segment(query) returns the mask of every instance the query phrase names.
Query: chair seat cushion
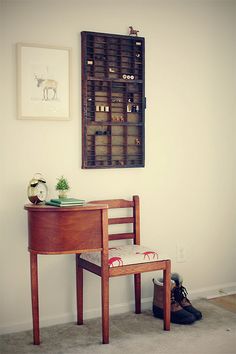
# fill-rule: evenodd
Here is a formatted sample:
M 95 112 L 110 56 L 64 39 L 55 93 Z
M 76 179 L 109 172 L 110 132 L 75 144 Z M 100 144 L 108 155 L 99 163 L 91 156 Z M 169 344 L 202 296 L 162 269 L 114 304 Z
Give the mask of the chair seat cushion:
M 125 245 L 123 246 L 109 247 L 109 252 L 108 261 L 109 267 L 114 267 L 132 264 L 144 263 L 153 262 L 158 259 L 158 255 L 156 251 L 146 247 L 138 245 Z M 88 253 L 82 253 L 81 258 L 99 266 L 101 266 L 101 252 L 90 252 Z

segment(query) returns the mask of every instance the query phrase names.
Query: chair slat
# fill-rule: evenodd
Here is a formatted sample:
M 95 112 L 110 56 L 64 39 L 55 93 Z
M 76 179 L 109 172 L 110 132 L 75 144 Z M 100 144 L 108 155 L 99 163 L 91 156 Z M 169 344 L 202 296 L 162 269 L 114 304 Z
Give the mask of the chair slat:
M 117 218 L 110 218 L 108 219 L 108 223 L 109 225 L 114 224 L 121 224 L 132 223 L 134 222 L 134 218 L 132 217 L 119 217 Z
M 91 201 L 88 203 L 95 204 L 106 204 L 108 205 L 110 209 L 121 208 L 130 208 L 134 206 L 134 202 L 132 201 L 121 199 L 116 199 L 112 200 L 107 200 Z
M 118 234 L 110 234 L 109 236 L 109 240 L 111 241 L 115 240 L 128 239 L 134 239 L 135 235 L 134 233 L 122 233 Z

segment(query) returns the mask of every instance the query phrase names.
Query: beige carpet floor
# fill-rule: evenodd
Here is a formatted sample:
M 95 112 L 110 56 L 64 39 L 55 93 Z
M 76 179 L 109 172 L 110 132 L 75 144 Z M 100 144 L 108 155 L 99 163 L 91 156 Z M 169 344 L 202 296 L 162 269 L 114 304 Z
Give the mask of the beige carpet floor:
M 41 338 L 42 342 L 40 346 L 34 346 L 32 343 L 32 331 L 28 331 L 4 335 L 0 336 L 0 354 L 33 354 L 37 353 L 46 354 L 94 354 L 98 353 L 123 354 L 236 354 L 236 314 L 232 312 L 215 305 L 209 301 L 203 299 L 194 302 L 195 307 L 202 311 L 203 315 L 203 319 L 191 325 L 182 325 L 172 324 L 170 332 L 162 331 L 162 321 L 152 316 L 151 310 L 144 312 L 140 315 L 129 313 L 113 316 L 111 317 L 110 330 L 110 344 L 106 345 L 101 344 L 101 323 L 100 319 L 87 320 L 83 326 L 78 326 L 73 323 L 58 325 L 41 329 Z

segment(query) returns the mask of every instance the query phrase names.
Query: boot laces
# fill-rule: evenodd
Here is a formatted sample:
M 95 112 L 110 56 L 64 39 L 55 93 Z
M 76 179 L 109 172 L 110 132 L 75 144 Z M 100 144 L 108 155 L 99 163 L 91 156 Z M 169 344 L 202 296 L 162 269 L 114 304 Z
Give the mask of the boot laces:
M 187 295 L 188 293 L 186 288 L 181 285 L 182 286 L 176 287 L 174 289 L 174 297 L 177 302 L 181 302 L 184 299 L 188 300 L 187 299 Z
M 182 309 L 181 305 L 180 305 L 178 301 L 177 303 L 175 296 L 174 289 L 172 289 L 171 292 L 171 311 L 174 312 L 178 311 Z
M 174 288 L 171 292 L 171 303 L 172 305 L 177 304 L 176 298 L 174 290 Z

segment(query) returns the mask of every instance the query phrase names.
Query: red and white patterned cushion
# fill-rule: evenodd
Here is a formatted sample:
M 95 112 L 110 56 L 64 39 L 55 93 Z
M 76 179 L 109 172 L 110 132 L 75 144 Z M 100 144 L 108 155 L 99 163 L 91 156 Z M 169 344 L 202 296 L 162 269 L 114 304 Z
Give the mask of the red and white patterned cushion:
M 109 267 L 114 267 L 132 264 L 145 263 L 156 261 L 158 259 L 158 255 L 156 251 L 143 246 L 137 245 L 125 245 L 123 246 L 109 247 L 109 254 L 108 261 Z M 101 252 L 90 252 L 88 253 L 82 253 L 81 258 L 99 266 L 101 266 Z

